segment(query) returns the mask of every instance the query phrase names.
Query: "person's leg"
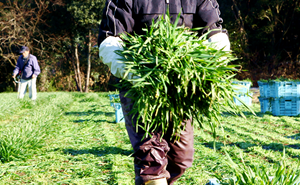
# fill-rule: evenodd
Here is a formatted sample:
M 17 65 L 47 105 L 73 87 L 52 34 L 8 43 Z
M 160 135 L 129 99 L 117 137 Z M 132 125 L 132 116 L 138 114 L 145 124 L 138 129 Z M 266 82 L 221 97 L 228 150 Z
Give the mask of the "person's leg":
M 165 137 L 169 144 L 170 150 L 168 153 L 168 161 L 167 170 L 170 174 L 171 177 L 168 179 L 168 183 L 171 185 L 180 177 L 183 175 L 186 169 L 192 166 L 194 150 L 194 146 L 193 145 L 194 141 L 193 130 L 192 119 L 190 119 L 185 122 L 186 126 L 185 130 L 181 132 L 179 140 L 174 142 L 175 141 L 170 141 L 169 142 L 168 137 L 169 139 L 172 133 L 168 133 Z M 169 129 L 172 130 L 174 129 Z
M 24 98 L 26 92 L 26 88 L 28 83 L 27 84 L 27 80 L 21 79 L 20 82 L 18 91 L 19 95 L 18 93 L 18 98 L 20 99 Z
M 29 95 L 29 98 L 33 99 L 31 100 L 36 100 L 37 95 L 36 86 L 36 78 L 35 78 L 28 80 Z
M 168 161 L 167 157 L 167 153 L 169 149 L 168 143 L 163 139 L 160 140 L 160 134 L 158 133 L 152 135 L 152 138 L 149 138 L 142 140 L 145 132 L 140 128 L 136 133 L 136 127 L 131 123 L 135 123 L 136 118 L 132 120 L 132 115 L 128 114 L 131 109 L 132 111 L 133 104 L 132 100 L 128 97 L 124 97 L 126 91 L 122 91 L 124 92 L 120 92 L 120 98 L 126 127 L 132 146 L 134 150 L 134 164 L 136 177 L 135 178 L 135 185 L 152 184 L 167 184 L 166 180 L 170 177 L 169 173 L 166 170 L 166 166 Z

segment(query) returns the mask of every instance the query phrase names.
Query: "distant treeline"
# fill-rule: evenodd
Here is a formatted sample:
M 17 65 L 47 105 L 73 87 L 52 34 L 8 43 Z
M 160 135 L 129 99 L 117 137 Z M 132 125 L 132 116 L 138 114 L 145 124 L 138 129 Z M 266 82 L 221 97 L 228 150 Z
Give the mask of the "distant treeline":
M 97 47 L 98 26 L 101 21 L 103 8 L 105 4 L 105 0 L 31 0 L 0 0 L 0 92 L 7 91 L 15 91 L 16 87 L 11 76 L 13 70 L 19 55 L 18 51 L 20 46 L 25 45 L 29 46 L 32 54 L 37 56 L 42 71 L 37 81 L 39 91 L 79 91 L 83 92 L 94 91 L 105 91 L 114 90 L 113 83 L 115 79 L 111 74 L 108 67 L 99 60 Z M 299 79 L 300 55 L 300 0 L 294 0 L 218 0 L 224 22 L 222 26 L 228 30 L 232 49 L 239 59 L 234 62 L 241 65 L 243 71 L 237 74 L 237 79 L 251 79 L 255 86 L 258 79 L 272 79 L 280 77 Z
M 300 4 L 300 0 L 221 0 L 219 2 L 224 20 L 224 26 L 228 29 L 232 46 L 232 50 L 236 53 L 239 58 L 238 63 L 242 65 L 244 70 L 248 70 L 239 74 L 238 78 L 242 79 L 249 78 L 257 85 L 257 80 L 264 79 L 275 79 L 281 77 L 295 79 L 300 78 Z

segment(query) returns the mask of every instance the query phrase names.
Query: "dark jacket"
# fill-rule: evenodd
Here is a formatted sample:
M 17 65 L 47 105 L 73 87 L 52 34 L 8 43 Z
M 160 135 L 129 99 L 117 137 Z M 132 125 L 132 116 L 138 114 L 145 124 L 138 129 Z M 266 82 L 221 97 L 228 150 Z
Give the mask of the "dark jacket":
M 22 79 L 31 79 L 33 74 L 35 74 L 37 77 L 40 73 L 40 69 L 36 56 L 29 54 L 29 58 L 27 63 L 24 68 L 22 75 Z M 23 59 L 23 55 L 22 55 L 18 58 L 17 63 L 17 64 L 13 72 L 13 74 L 18 74 L 23 68 L 25 61 Z
M 152 19 L 156 20 L 158 16 L 164 14 L 169 4 L 169 11 L 171 16 L 171 20 L 173 23 L 178 15 L 181 11 L 181 15 L 179 25 L 183 24 L 187 27 L 191 28 L 202 27 L 206 27 L 198 32 L 203 35 L 208 29 L 218 29 L 221 31 L 222 27 L 221 25 L 223 21 L 220 17 L 219 5 L 216 0 L 107 0 L 106 5 L 103 11 L 103 18 L 100 26 L 98 40 L 98 46 L 107 36 L 116 36 L 121 33 L 126 32 L 131 34 L 134 32 L 138 34 L 143 34 L 142 28 L 144 28 L 151 25 Z M 217 32 L 211 32 L 209 36 L 213 34 Z

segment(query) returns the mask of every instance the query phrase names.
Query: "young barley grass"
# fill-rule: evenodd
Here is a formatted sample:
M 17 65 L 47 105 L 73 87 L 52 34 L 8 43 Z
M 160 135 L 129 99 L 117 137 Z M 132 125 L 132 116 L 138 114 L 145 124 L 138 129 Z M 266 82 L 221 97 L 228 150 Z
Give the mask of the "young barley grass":
M 132 75 L 138 77 L 128 80 L 135 84 L 133 85 L 124 80 L 121 87 L 129 89 L 127 95 L 134 99 L 134 105 L 131 114 L 138 114 L 137 125 L 146 131 L 145 136 L 154 131 L 162 131 L 162 136 L 166 132 L 172 123 L 173 127 L 173 136 L 178 133 L 183 129 L 182 122 L 187 119 L 193 117 L 197 120 L 201 127 L 203 123 L 208 123 L 216 138 L 216 127 L 218 127 L 221 110 L 225 109 L 235 114 L 244 115 L 232 100 L 236 95 L 233 89 L 231 81 L 238 67 L 229 63 L 235 59 L 231 52 L 215 49 L 211 43 L 206 42 L 206 35 L 199 37 L 197 33 L 197 29 L 190 30 L 182 26 L 177 26 L 180 14 L 173 25 L 170 21 L 169 14 L 164 17 L 160 17 L 149 29 L 144 29 L 145 35 L 138 35 L 122 34 L 121 37 L 124 41 L 124 50 L 116 52 L 120 55 L 121 60 L 126 64 L 126 75 Z M 204 117 L 208 118 L 209 122 L 204 122 Z M 244 106 L 251 110 L 247 105 Z
M 18 100 L 17 99 L 14 101 L 10 101 L 15 103 L 18 107 L 11 108 L 9 111 L 2 113 L 11 120 L 5 124 L 0 124 L 0 160 L 5 163 L 14 159 L 19 159 L 23 160 L 34 154 L 36 150 L 37 150 L 46 144 L 47 137 L 52 130 L 49 125 L 53 123 L 49 122 L 53 113 L 59 115 L 61 110 L 59 106 L 63 107 L 63 106 L 67 105 L 67 101 L 61 102 L 65 105 L 59 104 L 55 107 L 50 107 L 54 105 L 44 105 L 42 110 L 39 109 L 39 105 L 42 101 L 37 103 L 35 106 L 32 101 L 28 99 Z M 52 96 L 48 96 L 49 100 L 53 98 Z
M 3 163 L 4 162 L 10 161 L 14 159 L 21 159 L 23 160 L 29 158 L 29 157 L 32 152 L 32 150 L 37 150 L 37 149 L 42 147 L 44 143 L 45 132 L 45 128 L 32 124 L 27 121 L 25 121 L 18 124 L 14 125 L 14 127 L 5 127 L 7 128 L 2 127 L 2 129 L 6 131 L 0 134 L 0 159 Z
M 280 162 L 272 166 L 257 165 L 253 166 L 246 165 L 246 164 L 241 154 L 240 156 L 242 163 L 241 165 L 237 165 L 231 158 L 226 151 L 226 155 L 228 160 L 228 165 L 233 169 L 235 174 L 234 178 L 220 179 L 224 183 L 222 184 L 233 185 L 280 185 L 296 185 L 300 183 L 300 177 L 298 173 L 298 168 L 290 168 L 285 162 L 285 151 L 283 151 L 283 156 L 280 161 Z M 270 172 L 269 168 L 275 168 L 275 172 Z

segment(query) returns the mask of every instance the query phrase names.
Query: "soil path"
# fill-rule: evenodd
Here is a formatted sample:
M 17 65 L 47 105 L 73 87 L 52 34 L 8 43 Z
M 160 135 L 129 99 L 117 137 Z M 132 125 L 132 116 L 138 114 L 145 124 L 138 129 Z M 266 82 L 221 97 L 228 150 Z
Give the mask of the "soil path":
M 259 103 L 259 99 L 258 98 L 260 95 L 259 88 L 257 87 L 252 87 L 250 88 L 250 92 L 254 93 L 253 94 L 252 101 L 252 103 Z

